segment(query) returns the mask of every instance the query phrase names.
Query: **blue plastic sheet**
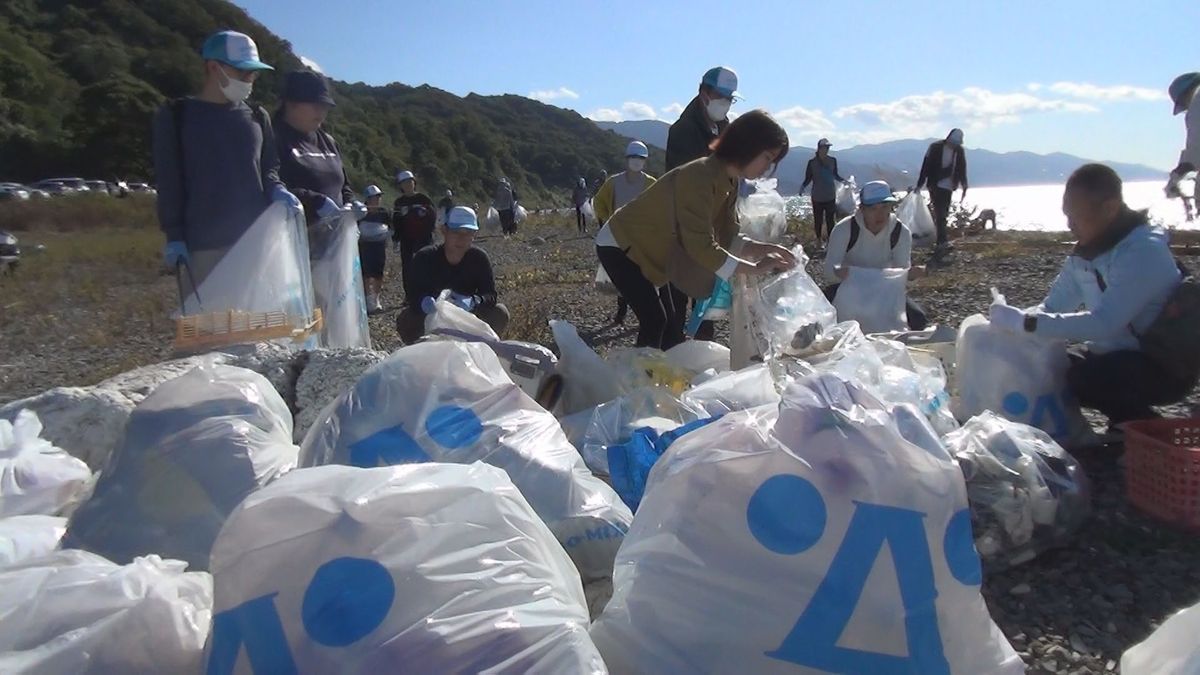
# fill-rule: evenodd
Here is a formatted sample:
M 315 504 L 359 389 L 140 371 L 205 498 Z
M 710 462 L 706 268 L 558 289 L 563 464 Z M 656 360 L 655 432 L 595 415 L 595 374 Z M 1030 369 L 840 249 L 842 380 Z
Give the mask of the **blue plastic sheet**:
M 694 421 L 660 435 L 653 428 L 645 427 L 635 430 L 630 441 L 607 447 L 610 478 L 613 488 L 630 509 L 636 512 L 645 490 L 647 478 L 654 465 L 676 439 L 715 421 L 721 416 L 715 416 Z

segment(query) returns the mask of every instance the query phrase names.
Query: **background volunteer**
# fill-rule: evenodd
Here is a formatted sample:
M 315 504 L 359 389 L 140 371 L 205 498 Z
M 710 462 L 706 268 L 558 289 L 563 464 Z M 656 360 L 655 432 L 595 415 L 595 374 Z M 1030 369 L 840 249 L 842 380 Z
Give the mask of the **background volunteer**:
M 801 194 L 811 182 L 812 190 L 810 195 L 813 211 L 814 229 L 817 240 L 823 243 L 827 241 L 835 225 L 837 182 L 847 182 L 840 175 L 836 158 L 829 155 L 830 140 L 823 138 L 819 140 L 816 153 L 807 163 L 805 177 L 800 189 Z
M 1186 135 L 1185 146 L 1181 152 L 1177 166 L 1171 171 L 1166 190 L 1169 196 L 1179 195 L 1178 182 L 1189 173 L 1200 169 L 1200 101 L 1200 71 L 1178 76 L 1170 85 L 1169 94 L 1173 102 L 1175 116 L 1185 112 L 1185 131 Z M 1194 183 L 1193 199 L 1200 199 L 1200 176 Z
M 494 205 L 498 213 L 502 231 L 505 236 L 510 236 L 516 232 L 515 211 L 518 198 L 517 193 L 507 178 L 500 177 L 493 200 Z
M 633 141 L 627 145 L 625 156 L 626 170 L 606 180 L 592 200 L 597 218 L 601 224 L 606 223 L 616 211 L 631 201 L 649 186 L 655 182 L 655 178 L 644 172 L 649 153 L 647 146 L 640 141 Z M 624 323 L 628 310 L 628 301 L 618 293 L 617 300 L 617 309 L 612 322 L 619 325 Z
M 938 249 L 945 249 L 949 246 L 947 224 L 953 192 L 961 187 L 964 200 L 968 187 L 966 157 L 963 145 L 964 136 L 961 129 L 955 128 L 950 131 L 945 140 L 932 143 L 925 154 L 915 190 L 928 184 L 931 203 L 933 207 L 937 234 L 936 244 Z
M 367 309 L 368 313 L 374 314 L 383 311 L 381 299 L 383 280 L 385 274 L 387 251 L 387 241 L 392 233 L 389 224 L 392 218 L 389 210 L 381 204 L 383 192 L 377 185 L 369 185 L 364 192 L 366 213 L 359 223 L 359 251 L 362 268 Z
M 735 210 L 739 179 L 758 179 L 785 157 L 789 146 L 786 132 L 765 111 L 757 110 L 744 114 L 730 124 L 714 146 L 713 155 L 674 169 L 612 215 L 596 238 L 597 255 L 617 290 L 627 299 L 640 323 L 636 346 L 667 349 L 683 341 L 683 320 L 679 316 L 687 311 L 666 288 L 670 281 L 698 297 L 711 293 L 717 278 L 729 279 L 733 274 L 761 274 L 794 266 L 795 258 L 786 248 L 741 237 Z
M 410 305 L 419 302 L 421 297 L 412 288 L 412 260 L 418 251 L 432 244 L 437 218 L 435 207 L 430 198 L 417 190 L 416 178 L 412 171 L 404 170 L 397 173 L 396 180 L 401 194 L 393 203 L 393 230 L 394 252 L 400 256 L 402 280 L 405 296 L 405 302 Z

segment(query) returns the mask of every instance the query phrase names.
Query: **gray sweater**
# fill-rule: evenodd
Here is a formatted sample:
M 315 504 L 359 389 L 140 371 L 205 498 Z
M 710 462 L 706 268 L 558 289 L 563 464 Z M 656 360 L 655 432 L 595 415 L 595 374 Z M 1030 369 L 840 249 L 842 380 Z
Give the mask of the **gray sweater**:
M 279 163 L 269 116 L 263 114 L 261 127 L 250 108 L 245 103 L 219 105 L 188 97 L 181 102 L 182 134 L 177 133 L 171 103 L 161 107 L 154 118 L 153 155 L 158 192 L 157 207 L 160 225 L 168 241 L 184 241 L 191 251 L 228 249 L 248 229 L 269 204 L 271 189 L 281 184 L 278 174 Z

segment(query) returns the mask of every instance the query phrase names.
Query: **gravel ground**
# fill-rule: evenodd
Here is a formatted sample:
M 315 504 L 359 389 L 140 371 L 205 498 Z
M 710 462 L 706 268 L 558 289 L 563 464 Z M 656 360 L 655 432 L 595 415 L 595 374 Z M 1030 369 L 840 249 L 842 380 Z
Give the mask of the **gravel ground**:
M 1169 528 L 1139 514 L 1125 501 L 1119 453 L 1112 450 L 1078 454 L 1094 485 L 1094 516 L 1069 545 L 1016 568 L 985 575 L 984 594 L 993 616 L 1034 673 L 1115 673 L 1122 651 L 1141 640 L 1174 611 L 1200 601 L 1200 537 Z M 486 234 L 479 241 L 496 266 L 502 298 L 514 316 L 509 337 L 552 345 L 547 320 L 554 318 L 570 320 L 599 351 L 633 344 L 637 319 L 631 315 L 624 326 L 610 325 L 616 301 L 591 289 L 596 263 L 592 242 L 565 225 L 532 225 L 511 239 Z M 97 309 L 83 302 L 26 315 L 0 292 L 0 386 L 0 403 L 52 387 L 90 384 L 116 372 L 163 359 L 169 352 L 171 324 L 148 317 L 95 346 L 77 332 L 54 327 L 94 324 Z M 985 310 L 994 284 L 1017 306 L 1039 302 L 1067 251 L 1044 237 L 1019 243 L 1009 237 L 993 244 L 971 242 L 912 288 L 912 296 L 926 306 L 935 322 L 955 324 L 967 315 Z M 398 266 L 389 264 L 385 302 L 390 311 L 370 318 L 374 348 L 391 351 L 399 346 L 394 329 L 395 311 L 401 298 Z M 125 282 L 124 292 L 153 295 L 156 306 L 170 305 L 170 280 L 146 274 Z M 1195 394 L 1187 403 L 1164 411 L 1175 416 L 1195 413 L 1199 399 Z M 819 253 L 810 265 L 819 280 Z M 1194 268 L 1200 268 L 1200 257 L 1184 258 Z M 726 337 L 725 326 L 719 327 L 718 339 Z

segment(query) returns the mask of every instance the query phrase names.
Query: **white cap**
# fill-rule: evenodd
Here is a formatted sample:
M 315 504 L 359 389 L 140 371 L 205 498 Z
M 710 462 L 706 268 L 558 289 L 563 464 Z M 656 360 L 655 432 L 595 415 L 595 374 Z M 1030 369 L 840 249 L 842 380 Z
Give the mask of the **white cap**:
M 626 157 L 635 157 L 648 158 L 648 148 L 643 142 L 635 140 L 628 144 L 627 148 L 625 153 Z
M 373 185 L 368 185 L 364 191 L 364 196 L 368 198 L 384 194 L 381 188 L 376 185 L 372 184 Z
M 406 170 L 397 173 L 396 178 L 397 184 L 406 180 L 416 180 L 413 172 Z

